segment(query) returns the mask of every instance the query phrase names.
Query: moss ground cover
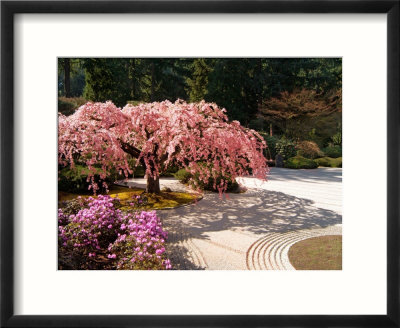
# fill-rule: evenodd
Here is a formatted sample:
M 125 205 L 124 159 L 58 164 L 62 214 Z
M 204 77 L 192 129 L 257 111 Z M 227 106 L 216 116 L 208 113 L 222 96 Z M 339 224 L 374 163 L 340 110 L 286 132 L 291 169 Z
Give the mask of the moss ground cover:
M 120 210 L 129 210 L 133 197 L 140 196 L 146 199 L 146 204 L 141 207 L 143 210 L 156 209 L 171 208 L 191 203 L 195 201 L 199 196 L 195 194 L 176 192 L 162 192 L 159 194 L 154 194 L 144 193 L 144 189 L 121 187 L 123 186 L 113 186 L 110 190 L 109 195 L 114 198 L 119 198 L 122 206 Z M 77 198 L 79 196 L 84 198 L 95 197 L 91 192 L 77 194 L 59 191 L 58 196 L 58 200 L 60 203 Z

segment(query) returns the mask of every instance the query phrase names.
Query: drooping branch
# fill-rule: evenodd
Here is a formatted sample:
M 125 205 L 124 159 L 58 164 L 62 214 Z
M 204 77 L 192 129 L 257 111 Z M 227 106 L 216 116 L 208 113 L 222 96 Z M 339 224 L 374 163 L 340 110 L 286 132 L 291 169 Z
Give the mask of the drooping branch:
M 188 170 L 194 176 L 198 176 L 201 181 L 206 183 L 210 179 L 215 180 L 220 177 L 228 177 L 233 178 L 248 173 L 249 168 L 257 178 L 265 179 L 268 171 L 263 153 L 266 143 L 252 130 L 243 128 L 238 121 L 229 122 L 224 109 L 204 101 L 197 103 L 188 103 L 179 100 L 174 103 L 167 101 L 148 104 L 128 105 L 121 109 L 110 102 L 102 103 L 88 103 L 79 108 L 72 116 L 59 116 L 59 162 L 64 165 L 73 162 L 73 154 L 78 153 L 89 169 L 92 177 L 96 172 L 95 168 L 101 166 L 104 176 L 113 169 L 126 175 L 131 172 L 128 161 L 129 155 L 137 159 L 144 169 L 152 190 L 158 190 L 159 176 L 167 166 L 173 163 Z M 227 189 L 228 179 L 223 178 L 217 187 L 222 194 Z
M 141 151 L 137 148 L 133 146 L 128 143 L 124 142 L 119 139 L 119 142 L 120 140 L 122 150 L 130 155 L 135 158 L 139 158 Z

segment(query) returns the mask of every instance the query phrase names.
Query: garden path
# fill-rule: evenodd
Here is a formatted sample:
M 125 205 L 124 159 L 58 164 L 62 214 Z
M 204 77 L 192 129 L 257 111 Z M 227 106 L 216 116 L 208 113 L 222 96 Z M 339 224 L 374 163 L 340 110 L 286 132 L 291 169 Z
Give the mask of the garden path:
M 254 178 L 246 177 L 237 180 L 249 189 L 244 193 L 236 194 L 231 193 L 221 201 L 217 193 L 205 193 L 203 199 L 196 204 L 169 210 L 158 211 L 165 229 L 169 231 L 168 245 L 170 259 L 175 269 L 248 270 L 266 269 L 273 270 L 294 270 L 287 257 L 290 246 L 296 242 L 311 237 L 325 235 L 337 235 L 342 233 L 342 168 L 320 168 L 312 170 L 294 170 L 278 168 L 272 168 L 267 183 Z M 175 191 L 183 191 L 185 187 L 172 178 L 161 179 L 161 186 L 166 186 Z M 145 183 L 144 179 L 133 179 L 127 183 L 138 186 Z

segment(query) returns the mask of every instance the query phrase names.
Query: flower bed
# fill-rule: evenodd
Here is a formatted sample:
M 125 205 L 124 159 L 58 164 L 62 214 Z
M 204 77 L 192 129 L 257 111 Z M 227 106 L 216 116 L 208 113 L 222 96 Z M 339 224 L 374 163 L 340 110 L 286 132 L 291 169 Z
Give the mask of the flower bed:
M 143 211 L 137 210 L 124 212 L 119 209 L 121 205 L 118 198 L 100 195 L 96 198 L 78 198 L 68 203 L 64 208 L 60 208 L 58 213 L 59 231 L 59 269 L 131 269 L 148 270 L 171 269 L 170 260 L 166 257 L 164 244 L 168 233 L 162 229 L 162 225 L 155 211 Z M 140 208 L 142 201 L 138 195 L 130 204 L 135 208 Z

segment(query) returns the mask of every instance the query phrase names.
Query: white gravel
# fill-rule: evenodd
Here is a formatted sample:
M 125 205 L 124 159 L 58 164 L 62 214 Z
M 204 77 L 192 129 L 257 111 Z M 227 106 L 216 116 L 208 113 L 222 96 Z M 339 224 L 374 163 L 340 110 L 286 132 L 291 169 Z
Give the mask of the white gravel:
M 267 182 L 248 177 L 238 178 L 239 182 L 248 188 L 247 192 L 239 194 L 229 194 L 222 201 L 216 193 L 205 193 L 204 198 L 196 204 L 169 210 L 158 211 L 165 227 L 169 232 L 169 253 L 173 266 L 177 269 L 246 270 L 289 270 L 293 269 L 287 257 L 288 250 L 294 242 L 313 236 L 342 233 L 342 168 L 321 168 L 310 170 L 296 170 L 272 168 Z M 175 191 L 187 191 L 187 188 L 173 178 L 160 179 L 161 187 L 168 187 Z M 145 187 L 145 179 L 132 179 L 125 183 L 129 185 Z

